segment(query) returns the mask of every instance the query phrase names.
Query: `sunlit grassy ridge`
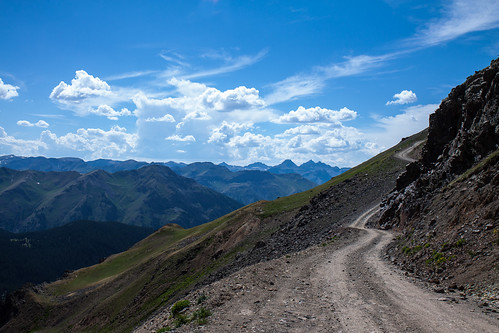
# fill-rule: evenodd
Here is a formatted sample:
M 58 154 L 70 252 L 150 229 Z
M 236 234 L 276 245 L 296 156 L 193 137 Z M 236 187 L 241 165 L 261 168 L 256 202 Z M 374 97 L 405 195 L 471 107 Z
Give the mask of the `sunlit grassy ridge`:
M 205 234 L 209 231 L 213 231 L 217 227 L 229 219 L 235 213 L 231 213 L 225 216 L 211 222 L 188 229 L 185 229 L 177 225 L 168 225 L 163 227 L 128 250 L 124 252 L 111 256 L 101 263 L 93 266 L 81 269 L 73 273 L 70 278 L 58 281 L 50 286 L 52 292 L 56 295 L 62 295 L 80 289 L 90 287 L 102 281 L 116 276 L 126 271 L 159 255 L 175 251 L 177 243 L 187 238 Z

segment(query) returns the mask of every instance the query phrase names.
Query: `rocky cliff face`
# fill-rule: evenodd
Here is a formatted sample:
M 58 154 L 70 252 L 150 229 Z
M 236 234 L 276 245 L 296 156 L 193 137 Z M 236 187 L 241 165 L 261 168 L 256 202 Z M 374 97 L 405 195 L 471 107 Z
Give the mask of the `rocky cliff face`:
M 396 188 L 383 202 L 379 224 L 383 229 L 395 228 L 404 233 L 389 250 L 392 260 L 414 273 L 434 282 L 472 290 L 492 290 L 498 287 L 499 209 L 499 149 L 499 59 L 491 62 L 490 66 L 469 77 L 466 82 L 454 88 L 430 119 L 428 138 L 419 160 L 408 165 L 406 171 L 398 178 Z
M 437 190 L 441 189 L 473 166 L 498 149 L 499 141 L 499 59 L 491 62 L 490 66 L 472 75 L 461 85 L 454 88 L 447 98 L 443 100 L 439 108 L 430 117 L 427 142 L 424 146 L 421 159 L 408 165 L 406 171 L 397 180 L 396 190 L 386 201 L 383 208 L 383 214 L 380 222 L 383 227 L 399 226 L 425 206 L 434 195 Z

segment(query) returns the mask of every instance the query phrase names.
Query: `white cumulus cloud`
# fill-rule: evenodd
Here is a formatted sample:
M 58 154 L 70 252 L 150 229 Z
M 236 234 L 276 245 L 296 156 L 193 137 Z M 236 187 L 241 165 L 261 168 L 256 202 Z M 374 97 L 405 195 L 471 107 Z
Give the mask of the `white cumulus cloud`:
M 60 137 L 48 130 L 42 132 L 41 139 L 56 150 L 68 149 L 72 151 L 77 151 L 86 153 L 91 159 L 101 158 L 119 157 L 126 153 L 134 152 L 137 146 L 138 138 L 137 134 L 133 133 L 128 133 L 126 128 L 115 125 L 108 131 L 98 128 L 80 128 L 74 133 L 68 133 Z
M 166 137 L 165 140 L 169 141 L 186 142 L 195 142 L 196 140 L 194 136 L 190 135 L 188 135 L 184 137 L 182 137 L 178 135 L 171 135 L 173 136 Z
M 36 127 L 45 128 L 49 127 L 49 125 L 46 121 L 42 120 L 37 121 L 36 123 L 32 123 L 26 120 L 19 120 L 18 122 L 17 120 L 17 125 L 21 126 L 30 127 Z
M 320 128 L 316 126 L 310 125 L 303 125 L 296 127 L 285 130 L 282 134 L 275 135 L 278 137 L 283 137 L 299 135 L 315 135 L 320 134 Z
M 263 146 L 272 142 L 272 138 L 269 136 L 265 136 L 261 134 L 257 134 L 249 132 L 245 132 L 242 136 L 236 136 L 230 139 L 228 143 L 229 147 L 245 147 L 243 148 L 252 147 L 256 147 Z
M 241 131 L 249 129 L 254 125 L 251 123 L 243 123 L 231 122 L 223 121 L 220 126 L 213 129 L 211 135 L 208 140 L 209 143 L 216 142 L 227 142 L 231 138 Z
M 0 126 L 0 150 L 4 152 L 4 153 L 8 153 L 25 156 L 30 156 L 35 155 L 39 153 L 40 149 L 47 149 L 48 147 L 46 143 L 41 140 L 29 140 L 19 139 L 12 136 L 8 135 L 4 128 Z
M 194 106 L 194 111 L 209 110 L 224 112 L 228 112 L 236 110 L 245 110 L 255 108 L 260 108 L 265 106 L 265 102 L 259 96 L 259 91 L 254 88 L 249 88 L 242 86 L 236 88 L 223 91 L 198 83 L 193 83 L 187 80 L 180 80 L 173 78 L 168 82 L 172 85 L 178 88 L 179 92 L 185 94 L 185 97 L 178 99 L 179 105 L 185 107 L 189 105 Z
M 357 115 L 356 112 L 345 107 L 344 107 L 338 111 L 319 107 L 309 108 L 305 108 L 301 105 L 297 110 L 291 111 L 287 114 L 281 116 L 274 122 L 281 123 L 338 123 L 342 121 L 346 121 L 355 119 Z
M 104 116 L 111 120 L 118 120 L 119 115 L 120 116 L 130 116 L 133 114 L 127 108 L 123 108 L 119 111 L 114 110 L 111 106 L 105 105 L 100 105 L 96 108 L 91 110 L 90 112 L 97 115 Z
M 399 93 L 393 95 L 393 100 L 386 103 L 386 105 L 399 104 L 406 104 L 413 103 L 417 101 L 417 97 L 415 93 L 410 90 L 404 90 Z
M 2 79 L 0 77 L 0 99 L 8 100 L 14 97 L 16 97 L 18 96 L 18 92 L 16 91 L 20 88 L 19 87 L 4 83 Z
M 160 117 L 149 117 L 145 119 L 145 122 L 175 122 L 175 120 L 173 116 L 169 114 L 166 114 Z
M 62 81 L 51 91 L 50 98 L 53 100 L 63 104 L 77 104 L 89 98 L 92 98 L 109 95 L 111 94 L 111 87 L 104 81 L 87 73 L 85 70 L 77 70 L 74 78 L 69 85 Z

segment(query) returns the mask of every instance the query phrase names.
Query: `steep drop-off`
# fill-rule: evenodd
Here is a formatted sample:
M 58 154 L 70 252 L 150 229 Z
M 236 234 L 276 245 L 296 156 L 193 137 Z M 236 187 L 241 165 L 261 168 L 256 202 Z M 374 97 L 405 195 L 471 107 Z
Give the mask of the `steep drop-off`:
M 341 228 L 364 210 L 370 207 L 395 185 L 395 180 L 406 164 L 393 156 L 397 152 L 426 137 L 424 132 L 404 141 L 395 147 L 348 171 L 323 185 L 301 193 L 268 202 L 258 202 L 242 208 L 217 220 L 190 229 L 168 226 L 162 228 L 127 251 L 109 258 L 100 264 L 76 271 L 61 280 L 40 288 L 23 289 L 10 296 L 0 311 L 3 316 L 2 331 L 9 332 L 47 328 L 57 331 L 77 332 L 81 331 L 98 332 L 104 331 L 123 332 L 130 331 L 157 311 L 172 304 L 191 290 L 220 279 L 244 267 L 292 253 L 335 238 Z

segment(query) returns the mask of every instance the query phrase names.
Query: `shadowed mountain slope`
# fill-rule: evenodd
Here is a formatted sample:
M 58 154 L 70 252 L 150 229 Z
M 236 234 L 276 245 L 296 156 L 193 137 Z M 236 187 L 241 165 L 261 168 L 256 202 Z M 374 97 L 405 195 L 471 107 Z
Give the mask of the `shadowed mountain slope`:
M 137 242 L 152 233 L 154 229 L 126 225 L 114 222 L 105 222 L 77 221 L 63 226 L 44 231 L 16 234 L 10 233 L 0 229 L 0 261 L 1 265 L 0 276 L 0 295 L 14 290 L 21 287 L 25 282 L 36 283 L 52 281 L 60 277 L 67 270 L 72 270 L 95 264 L 112 254 L 124 251 Z
M 32 170 L 48 172 L 51 171 L 61 172 L 66 171 L 75 171 L 81 173 L 87 173 L 99 169 L 111 173 L 119 171 L 132 170 L 148 165 L 150 163 L 140 162 L 134 160 L 118 161 L 107 159 L 100 159 L 87 162 L 81 159 L 69 157 L 61 158 L 31 157 L 24 157 L 12 155 L 0 156 L 0 167 L 4 167 L 17 170 Z
M 185 227 L 189 227 L 209 221 L 240 207 L 240 203 L 197 183 L 193 180 L 179 176 L 165 166 L 151 165 L 136 170 L 122 171 L 111 174 L 99 169 L 86 174 L 80 174 L 76 172 L 59 172 L 17 171 L 0 167 L 0 227 L 11 232 L 20 232 L 42 230 L 60 226 L 76 220 L 117 221 L 127 224 L 150 227 L 156 229 L 168 223 L 176 223 Z

